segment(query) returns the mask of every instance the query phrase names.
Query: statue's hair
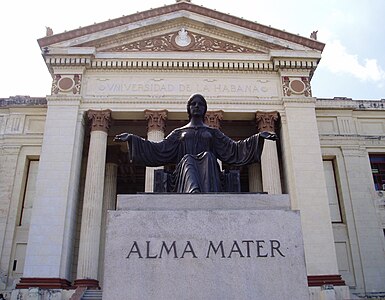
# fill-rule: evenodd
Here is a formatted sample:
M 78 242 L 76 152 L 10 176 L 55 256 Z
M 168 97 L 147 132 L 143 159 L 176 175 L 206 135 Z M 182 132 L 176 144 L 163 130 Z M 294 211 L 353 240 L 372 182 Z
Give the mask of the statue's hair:
M 193 99 L 197 97 L 202 100 L 205 106 L 205 109 L 203 115 L 203 119 L 207 111 L 207 102 L 203 96 L 203 95 L 196 93 L 190 96 L 187 103 L 187 111 L 189 119 L 190 120 L 191 120 L 191 116 L 190 105 Z

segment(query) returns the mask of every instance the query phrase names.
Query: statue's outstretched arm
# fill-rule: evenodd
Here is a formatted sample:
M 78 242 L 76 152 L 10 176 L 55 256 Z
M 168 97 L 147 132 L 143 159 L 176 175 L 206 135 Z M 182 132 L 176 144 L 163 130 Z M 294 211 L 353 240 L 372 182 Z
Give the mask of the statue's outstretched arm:
M 259 133 L 260 137 L 264 138 L 264 139 L 276 141 L 278 140 L 278 135 L 277 137 L 276 133 L 267 131 L 263 131 Z
M 130 142 L 132 139 L 133 134 L 127 133 L 123 133 L 116 135 L 113 140 L 115 142 Z

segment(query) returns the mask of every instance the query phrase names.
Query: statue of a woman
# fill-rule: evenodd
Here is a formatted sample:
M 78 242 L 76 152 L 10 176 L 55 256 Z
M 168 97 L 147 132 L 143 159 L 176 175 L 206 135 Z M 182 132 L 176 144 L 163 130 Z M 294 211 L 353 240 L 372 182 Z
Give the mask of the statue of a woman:
M 220 178 L 220 169 L 217 160 L 218 159 L 227 164 L 239 166 L 245 165 L 260 161 L 261 154 L 263 149 L 264 139 L 276 140 L 277 136 L 273 133 L 267 132 L 262 132 L 240 141 L 234 141 L 225 135 L 218 129 L 211 128 L 204 124 L 204 119 L 207 108 L 207 103 L 203 96 L 199 94 L 193 94 L 189 99 L 187 105 L 187 110 L 189 118 L 189 123 L 182 127 L 175 129 L 164 139 L 158 142 L 149 141 L 135 135 L 127 133 L 118 134 L 113 141 L 123 142 L 127 141 L 129 145 L 129 156 L 134 163 L 152 167 L 161 166 L 172 163 L 176 163 L 176 168 L 172 176 L 172 182 L 173 192 L 184 193 L 195 193 L 218 192 L 224 191 L 222 185 Z

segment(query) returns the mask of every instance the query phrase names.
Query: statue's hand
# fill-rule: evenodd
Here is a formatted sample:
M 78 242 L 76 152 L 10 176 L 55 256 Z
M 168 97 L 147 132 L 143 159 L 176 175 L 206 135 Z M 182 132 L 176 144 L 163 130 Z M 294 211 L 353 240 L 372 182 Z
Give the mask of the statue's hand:
M 126 133 L 123 133 L 116 135 L 113 140 L 115 142 L 126 142 L 126 141 L 130 142 L 132 138 L 132 134 Z
M 278 140 L 278 136 L 273 132 L 263 131 L 262 133 L 261 131 L 259 135 L 263 138 L 268 140 L 272 140 L 274 141 Z

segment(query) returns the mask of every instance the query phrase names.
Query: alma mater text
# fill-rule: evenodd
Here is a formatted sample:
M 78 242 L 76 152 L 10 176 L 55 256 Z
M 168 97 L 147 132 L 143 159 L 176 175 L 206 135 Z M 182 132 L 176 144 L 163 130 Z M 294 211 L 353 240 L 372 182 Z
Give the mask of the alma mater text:
M 233 258 L 233 257 L 248 258 L 285 257 L 279 240 L 248 240 L 234 240 L 230 242 L 218 241 L 208 241 L 203 250 L 201 244 L 199 249 L 190 241 L 186 241 L 182 242 L 178 241 L 163 241 L 159 242 L 147 241 L 141 242 L 133 241 L 127 256 L 125 257 L 128 259 L 159 259 L 168 257 L 169 258 Z

